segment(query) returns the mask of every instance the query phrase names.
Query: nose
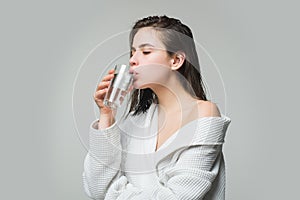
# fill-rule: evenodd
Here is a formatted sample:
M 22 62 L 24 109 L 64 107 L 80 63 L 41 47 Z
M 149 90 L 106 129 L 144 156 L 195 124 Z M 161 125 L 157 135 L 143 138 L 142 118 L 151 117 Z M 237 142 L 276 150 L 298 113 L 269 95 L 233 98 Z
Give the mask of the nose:
M 134 52 L 131 57 L 129 61 L 130 67 L 129 72 L 133 74 L 134 72 L 134 68 L 138 66 L 138 62 L 137 55 L 136 56 L 137 52 Z
M 134 52 L 134 54 L 133 52 L 129 61 L 129 63 L 131 67 L 136 66 L 138 65 L 137 52 Z

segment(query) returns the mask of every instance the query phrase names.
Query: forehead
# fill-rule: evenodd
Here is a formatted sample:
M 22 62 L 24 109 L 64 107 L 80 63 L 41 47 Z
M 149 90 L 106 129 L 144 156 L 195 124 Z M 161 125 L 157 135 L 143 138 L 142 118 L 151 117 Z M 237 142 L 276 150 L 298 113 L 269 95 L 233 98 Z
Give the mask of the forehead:
M 141 45 L 145 44 L 149 44 L 153 45 L 156 48 L 164 49 L 164 46 L 159 36 L 159 32 L 154 29 L 150 27 L 146 27 L 138 30 L 138 31 L 135 35 L 133 39 L 133 44 L 131 45 L 135 48 L 137 48 Z

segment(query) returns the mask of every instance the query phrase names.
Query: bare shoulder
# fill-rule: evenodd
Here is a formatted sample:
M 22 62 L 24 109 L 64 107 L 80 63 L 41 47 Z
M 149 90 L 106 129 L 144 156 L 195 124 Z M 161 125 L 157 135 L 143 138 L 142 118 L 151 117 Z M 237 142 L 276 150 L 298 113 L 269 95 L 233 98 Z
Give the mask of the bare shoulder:
M 218 106 L 214 103 L 210 101 L 206 101 L 200 100 L 198 102 L 198 107 L 199 117 L 221 117 L 221 116 Z

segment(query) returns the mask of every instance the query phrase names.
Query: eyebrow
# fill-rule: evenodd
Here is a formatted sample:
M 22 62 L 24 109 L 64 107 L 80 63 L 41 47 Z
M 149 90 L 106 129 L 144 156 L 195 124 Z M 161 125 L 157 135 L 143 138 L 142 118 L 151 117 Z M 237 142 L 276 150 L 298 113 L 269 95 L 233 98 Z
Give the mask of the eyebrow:
M 146 44 L 142 44 L 138 46 L 138 48 L 142 48 L 148 46 L 154 47 L 155 46 L 149 43 L 144 43 Z M 132 50 L 136 50 L 136 48 L 132 46 L 131 48 Z

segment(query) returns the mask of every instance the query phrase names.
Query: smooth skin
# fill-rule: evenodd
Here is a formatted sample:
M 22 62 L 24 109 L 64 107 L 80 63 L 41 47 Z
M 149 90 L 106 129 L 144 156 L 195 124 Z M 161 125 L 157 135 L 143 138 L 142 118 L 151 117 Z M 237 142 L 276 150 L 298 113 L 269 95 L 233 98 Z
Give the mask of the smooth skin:
M 136 34 L 133 40 L 130 62 L 130 72 L 134 75 L 134 80 L 133 84 L 136 89 L 140 89 L 149 88 L 157 95 L 159 103 L 158 106 L 158 134 L 156 148 L 157 151 L 161 145 L 179 129 L 186 124 L 201 117 L 220 117 L 220 113 L 218 107 L 213 103 L 209 101 L 198 100 L 191 96 L 182 86 L 177 77 L 177 70 L 183 65 L 186 56 L 181 52 L 176 52 L 173 56 L 169 56 L 155 29 L 147 27 L 148 28 L 141 28 Z M 107 128 L 114 123 L 114 114 L 112 110 L 103 105 L 103 100 L 110 82 L 113 77 L 113 70 L 110 70 L 108 74 L 101 81 L 94 96 L 95 101 L 100 110 L 100 120 L 98 126 L 99 129 Z
M 94 100 L 98 107 L 100 111 L 100 116 L 98 124 L 98 130 L 106 128 L 110 126 L 114 123 L 114 114 L 115 114 L 113 110 L 107 107 L 103 104 L 104 98 L 108 90 L 109 85 L 114 76 L 114 69 L 110 69 L 108 73 L 101 81 L 97 87 L 96 91 L 94 95 Z

